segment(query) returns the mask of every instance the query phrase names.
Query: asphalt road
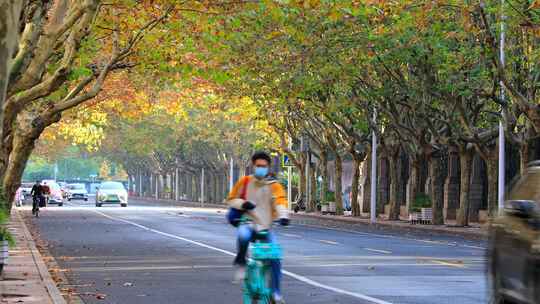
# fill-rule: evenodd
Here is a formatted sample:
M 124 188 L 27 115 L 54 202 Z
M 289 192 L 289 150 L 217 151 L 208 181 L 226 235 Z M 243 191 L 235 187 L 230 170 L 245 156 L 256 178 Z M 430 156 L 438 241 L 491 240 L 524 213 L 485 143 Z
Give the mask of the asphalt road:
M 225 223 L 223 210 L 159 206 L 145 202 L 132 201 L 127 208 L 112 206 L 97 208 L 90 202 L 73 202 L 63 207 L 48 207 L 40 213 L 40 219 L 28 218 L 39 230 L 42 239 L 50 245 L 49 251 L 56 259 L 60 267 L 65 269 L 71 287 L 75 288 L 85 303 L 217 304 L 240 303 L 241 293 L 240 286 L 231 284 L 233 273 L 231 254 L 235 251 L 235 230 Z M 485 244 L 445 238 L 440 241 L 418 235 L 413 237 L 369 232 L 353 232 L 302 226 L 294 225 L 277 228 L 277 236 L 284 249 L 285 258 L 283 262 L 286 273 L 283 284 L 284 294 L 288 304 L 312 303 L 421 304 L 427 303 L 454 304 L 473 304 L 486 303 Z M 104 298 L 99 300 L 96 294 L 102 294 Z

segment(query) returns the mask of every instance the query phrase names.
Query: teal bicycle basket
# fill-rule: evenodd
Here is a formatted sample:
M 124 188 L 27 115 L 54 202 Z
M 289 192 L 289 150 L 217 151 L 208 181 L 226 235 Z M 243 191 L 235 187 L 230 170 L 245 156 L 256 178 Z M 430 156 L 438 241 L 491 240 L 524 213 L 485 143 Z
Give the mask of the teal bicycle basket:
M 266 260 L 281 259 L 283 255 L 281 246 L 277 244 L 271 243 L 254 243 L 250 245 L 251 249 L 251 258 L 255 260 Z

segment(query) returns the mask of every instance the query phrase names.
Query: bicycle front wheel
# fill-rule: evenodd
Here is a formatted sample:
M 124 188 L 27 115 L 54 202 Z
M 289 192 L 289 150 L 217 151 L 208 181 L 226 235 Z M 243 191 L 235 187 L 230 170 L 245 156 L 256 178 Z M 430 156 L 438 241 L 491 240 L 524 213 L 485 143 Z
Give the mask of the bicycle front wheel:
M 252 295 L 244 294 L 243 299 L 243 304 L 272 304 L 274 303 L 271 298 L 267 296 L 263 296 L 262 298 L 254 297 L 250 296 Z

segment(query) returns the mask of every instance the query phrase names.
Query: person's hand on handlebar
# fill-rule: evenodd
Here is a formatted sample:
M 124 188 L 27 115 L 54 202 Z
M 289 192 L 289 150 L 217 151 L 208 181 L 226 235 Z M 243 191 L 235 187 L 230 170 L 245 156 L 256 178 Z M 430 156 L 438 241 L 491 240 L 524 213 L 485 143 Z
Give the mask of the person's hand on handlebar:
M 242 209 L 247 211 L 251 211 L 251 210 L 255 209 L 256 205 L 249 201 L 245 201 L 242 205 Z

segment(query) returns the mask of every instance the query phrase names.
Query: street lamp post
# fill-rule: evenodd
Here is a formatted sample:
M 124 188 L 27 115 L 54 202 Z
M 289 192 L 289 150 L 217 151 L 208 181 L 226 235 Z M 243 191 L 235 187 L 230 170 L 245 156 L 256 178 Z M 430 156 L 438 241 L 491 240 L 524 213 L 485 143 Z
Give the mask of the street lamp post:
M 234 160 L 232 156 L 231 157 L 230 161 L 229 178 L 229 192 L 232 191 L 232 190 L 234 186 Z
M 204 206 L 205 194 L 205 171 L 204 166 L 201 171 L 201 196 L 200 201 L 201 199 L 201 206 Z
M 498 207 L 499 213 L 503 210 L 504 206 L 505 178 L 505 134 L 504 130 L 503 119 L 499 120 L 499 145 L 498 178 Z M 501 0 L 501 22 L 500 45 L 500 62 L 503 69 L 505 65 L 505 19 L 504 8 L 505 0 Z M 500 89 L 501 98 L 504 102 L 505 98 L 505 94 L 503 81 L 501 79 L 500 84 L 501 88 Z M 501 111 L 501 114 L 504 115 L 504 111 Z
M 372 143 L 371 176 L 371 187 L 370 210 L 370 219 L 371 223 L 376 223 L 376 208 L 377 192 L 376 194 L 377 188 L 377 135 L 374 129 L 372 132 Z M 376 113 L 374 110 L 373 116 L 374 124 L 376 121 Z

